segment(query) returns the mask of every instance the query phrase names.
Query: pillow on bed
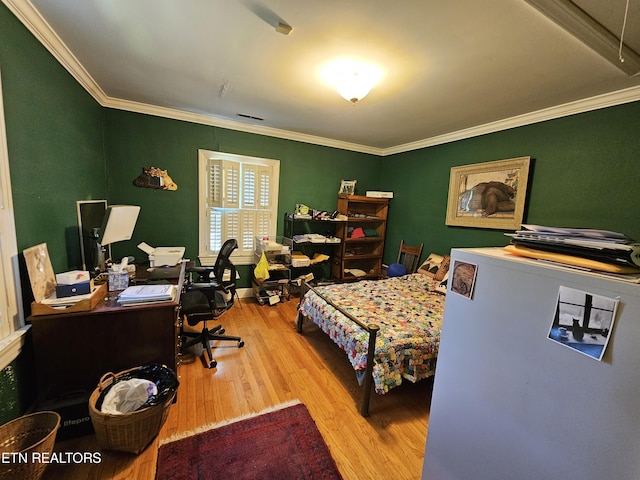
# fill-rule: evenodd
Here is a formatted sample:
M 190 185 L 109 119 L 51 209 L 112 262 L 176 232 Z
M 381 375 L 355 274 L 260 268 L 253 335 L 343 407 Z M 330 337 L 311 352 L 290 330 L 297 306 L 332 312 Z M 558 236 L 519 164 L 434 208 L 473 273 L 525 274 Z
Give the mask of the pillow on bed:
M 435 278 L 442 263 L 445 257 L 441 255 L 435 253 L 431 253 L 427 258 L 420 266 L 416 272 L 421 273 L 433 278 Z
M 438 281 L 442 281 L 447 277 L 449 269 L 450 263 L 450 257 L 449 255 L 445 255 L 439 266 L 437 273 L 436 271 L 435 279 Z M 446 283 L 445 285 L 445 291 L 446 289 Z

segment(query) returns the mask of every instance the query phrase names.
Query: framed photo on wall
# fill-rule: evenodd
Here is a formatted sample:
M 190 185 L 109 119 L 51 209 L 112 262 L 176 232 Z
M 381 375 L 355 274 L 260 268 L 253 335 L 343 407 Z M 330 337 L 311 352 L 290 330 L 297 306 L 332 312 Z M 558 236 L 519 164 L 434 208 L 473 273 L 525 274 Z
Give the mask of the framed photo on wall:
M 488 162 L 451 168 L 446 219 L 446 225 L 509 230 L 515 230 L 519 229 L 523 221 L 530 164 L 530 157 L 520 157 L 511 159 Z

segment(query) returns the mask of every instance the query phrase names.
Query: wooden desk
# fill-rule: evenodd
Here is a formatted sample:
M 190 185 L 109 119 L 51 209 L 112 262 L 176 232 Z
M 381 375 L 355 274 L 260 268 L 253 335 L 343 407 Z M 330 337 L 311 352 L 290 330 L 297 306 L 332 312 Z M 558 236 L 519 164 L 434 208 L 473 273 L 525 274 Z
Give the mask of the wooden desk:
M 39 400 L 79 391 L 93 392 L 101 376 L 108 372 L 118 372 L 147 363 L 162 363 L 172 368 L 177 372 L 179 295 L 182 286 L 178 284 L 176 298 L 172 301 L 124 307 L 117 305 L 117 292 L 111 292 L 90 311 L 64 314 L 31 316 L 27 319 L 32 325 Z

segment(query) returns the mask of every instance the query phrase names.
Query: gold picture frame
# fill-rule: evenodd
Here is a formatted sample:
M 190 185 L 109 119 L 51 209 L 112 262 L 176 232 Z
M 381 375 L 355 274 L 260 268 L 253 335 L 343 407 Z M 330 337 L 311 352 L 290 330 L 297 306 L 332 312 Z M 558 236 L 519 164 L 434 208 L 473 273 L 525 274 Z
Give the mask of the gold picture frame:
M 523 220 L 530 164 L 530 156 L 509 159 L 456 167 L 451 168 L 446 218 L 446 225 L 509 230 L 519 230 Z

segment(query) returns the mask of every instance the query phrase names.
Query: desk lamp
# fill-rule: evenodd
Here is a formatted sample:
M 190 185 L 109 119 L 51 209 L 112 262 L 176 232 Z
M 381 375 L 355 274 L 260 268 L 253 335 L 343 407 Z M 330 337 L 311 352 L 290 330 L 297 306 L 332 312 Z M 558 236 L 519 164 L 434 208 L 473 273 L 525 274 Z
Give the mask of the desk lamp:
M 105 254 L 107 246 L 113 243 L 132 239 L 131 238 L 136 224 L 140 209 L 140 206 L 118 205 L 112 205 L 107 208 L 103 220 L 101 228 L 97 229 L 96 236 L 99 272 L 106 272 L 106 263 L 107 259 Z

